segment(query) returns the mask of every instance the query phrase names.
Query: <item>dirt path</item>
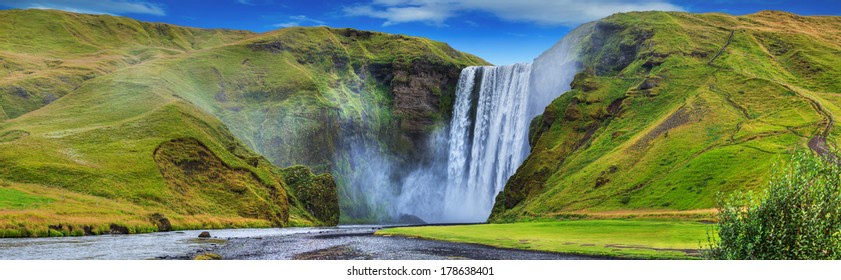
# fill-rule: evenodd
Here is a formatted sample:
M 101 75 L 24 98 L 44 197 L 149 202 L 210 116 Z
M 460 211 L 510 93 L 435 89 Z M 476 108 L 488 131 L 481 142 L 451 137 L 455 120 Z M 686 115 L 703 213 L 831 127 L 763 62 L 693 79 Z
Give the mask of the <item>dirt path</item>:
M 823 106 L 824 105 L 820 102 L 786 84 L 778 83 L 782 86 L 808 101 L 817 112 L 824 117 L 825 126 L 814 136 L 808 141 L 808 147 L 815 152 L 833 162 L 837 163 L 841 163 L 841 159 L 829 149 L 826 138 L 827 138 L 831 130 L 834 126 L 834 118 L 831 112 Z
M 712 64 L 716 58 L 718 58 L 729 45 L 731 42 L 735 33 L 735 30 L 731 30 L 730 33 L 730 34 L 726 42 L 718 52 L 715 56 L 714 55 L 708 63 L 708 65 L 712 65 Z

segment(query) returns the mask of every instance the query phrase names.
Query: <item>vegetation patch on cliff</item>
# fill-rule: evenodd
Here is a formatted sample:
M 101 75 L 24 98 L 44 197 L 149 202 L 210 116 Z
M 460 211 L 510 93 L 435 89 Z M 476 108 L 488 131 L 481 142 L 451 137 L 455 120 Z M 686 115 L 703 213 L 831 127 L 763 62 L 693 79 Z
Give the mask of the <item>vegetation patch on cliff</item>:
M 319 225 L 337 225 L 339 222 L 339 206 L 337 189 L 335 181 L 331 174 L 326 174 L 314 175 L 309 168 L 302 166 L 292 166 L 282 170 L 281 173 L 290 190 L 290 205 L 296 205 L 301 209 L 306 210 L 306 215 L 313 217 L 312 221 L 317 221 Z

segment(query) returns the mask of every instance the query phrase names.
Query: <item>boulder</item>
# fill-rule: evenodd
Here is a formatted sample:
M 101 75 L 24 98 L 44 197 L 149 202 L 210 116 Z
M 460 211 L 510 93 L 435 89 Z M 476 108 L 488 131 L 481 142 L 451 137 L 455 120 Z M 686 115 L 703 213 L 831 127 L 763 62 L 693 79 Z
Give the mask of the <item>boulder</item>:
M 109 233 L 112 234 L 128 234 L 130 233 L 129 229 L 125 226 L 123 226 L 115 224 L 111 224 L 110 226 Z
M 149 219 L 157 228 L 159 232 L 167 232 L 172 230 L 171 222 L 164 215 L 159 213 L 155 213 L 155 214 L 150 215 Z

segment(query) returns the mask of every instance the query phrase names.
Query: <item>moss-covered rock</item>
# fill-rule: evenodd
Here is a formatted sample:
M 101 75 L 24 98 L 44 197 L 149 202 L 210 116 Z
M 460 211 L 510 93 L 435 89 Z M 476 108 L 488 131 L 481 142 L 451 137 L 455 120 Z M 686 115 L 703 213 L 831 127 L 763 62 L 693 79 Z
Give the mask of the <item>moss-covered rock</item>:
M 150 215 L 149 218 L 152 223 L 157 229 L 157 231 L 161 232 L 165 232 L 173 230 L 172 229 L 172 225 L 169 219 L 163 214 L 159 213 L 157 213 Z
M 335 181 L 332 175 L 326 173 L 318 175 L 314 175 L 309 168 L 302 166 L 294 166 L 283 169 L 282 173 L 284 180 L 289 187 L 292 194 L 290 197 L 290 204 L 298 206 L 306 210 L 309 215 L 316 219 L 318 224 L 325 225 L 337 225 L 339 221 L 339 209 L 337 189 Z

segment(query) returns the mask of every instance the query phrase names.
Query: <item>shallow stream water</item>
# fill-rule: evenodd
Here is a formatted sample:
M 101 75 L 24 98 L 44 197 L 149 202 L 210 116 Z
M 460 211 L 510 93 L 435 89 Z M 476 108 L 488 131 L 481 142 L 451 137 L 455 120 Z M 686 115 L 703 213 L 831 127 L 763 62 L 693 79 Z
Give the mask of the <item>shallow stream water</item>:
M 0 239 L 0 259 L 38 259 L 42 260 L 91 259 L 99 259 L 122 260 L 153 259 L 171 256 L 185 256 L 200 251 L 208 250 L 224 244 L 230 238 L 256 238 L 273 237 L 322 231 L 330 229 L 306 228 L 268 228 L 264 229 L 234 229 L 208 230 L 214 238 L 204 239 L 197 237 L 204 230 L 195 230 L 142 234 L 120 235 L 106 235 L 75 237 Z
M 109 235 L 74 237 L 0 239 L 0 259 L 30 260 L 120 260 L 169 259 L 191 259 L 197 254 L 208 252 L 219 254 L 225 259 L 267 260 L 282 260 L 299 259 L 322 260 L 328 259 L 351 260 L 383 259 L 387 260 L 484 259 L 591 259 L 591 257 L 520 250 L 503 249 L 480 245 L 446 242 L 402 237 L 378 236 L 373 233 L 383 227 L 368 225 L 349 225 L 334 227 L 305 228 L 232 229 L 208 230 L 213 238 L 198 238 L 202 230 L 126 235 Z

